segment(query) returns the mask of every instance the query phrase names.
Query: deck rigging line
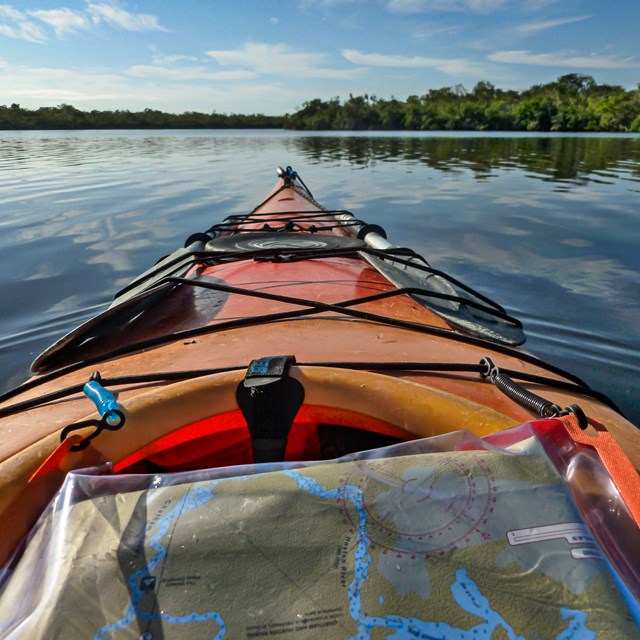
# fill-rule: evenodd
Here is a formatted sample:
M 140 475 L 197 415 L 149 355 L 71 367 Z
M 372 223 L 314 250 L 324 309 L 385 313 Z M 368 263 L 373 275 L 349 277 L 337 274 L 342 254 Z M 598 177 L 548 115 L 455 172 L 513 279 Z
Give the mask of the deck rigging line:
M 472 373 L 482 376 L 487 372 L 487 364 L 482 360 L 478 363 L 405 362 L 353 361 L 297 362 L 295 366 L 306 367 L 325 367 L 378 372 L 420 372 L 438 374 Z M 247 364 L 213 368 L 158 372 L 107 377 L 100 376 L 101 384 L 111 387 L 124 385 L 175 382 L 234 371 L 246 370 Z M 620 411 L 613 401 L 604 394 L 585 385 L 501 367 L 500 371 L 514 379 L 573 393 L 577 393 L 597 400 L 620 413 Z M 83 393 L 84 383 L 80 383 L 21 402 L 0 409 L 0 418 Z M 18 387 L 17 390 L 23 391 L 27 389 Z M 0 400 L 7 399 L 4 395 Z
M 578 377 L 535 356 L 486 338 L 355 309 L 355 306 L 399 295 L 410 295 L 448 301 L 471 307 L 521 329 L 521 322 L 508 314 L 502 306 L 446 273 L 431 267 L 424 258 L 411 249 L 399 247 L 376 249 L 363 244 L 356 247 L 314 249 L 290 247 L 221 252 L 204 250 L 184 252 L 138 278 L 115 294 L 116 299 L 150 281 L 149 286 L 132 296 L 126 303 L 134 303 L 136 298 L 164 285 L 191 286 L 300 306 L 305 308 L 216 322 L 210 325 L 174 332 L 137 342 L 67 365 L 28 381 L 0 395 L 0 403 L 31 389 L 86 367 L 146 349 L 203 335 L 262 324 L 296 319 L 327 312 L 477 346 L 522 360 L 566 379 L 562 380 L 500 368 L 503 372 L 518 380 L 549 386 L 595 398 L 619 412 L 618 407 L 604 394 L 592 389 Z M 368 255 L 394 265 L 400 265 L 442 278 L 452 285 L 475 299 L 433 291 L 420 287 L 404 287 L 336 303 L 326 303 L 177 276 L 194 266 L 213 266 L 249 260 L 287 262 L 326 258 L 352 258 L 361 260 Z M 289 231 L 313 220 L 315 224 L 309 234 L 296 234 L 303 237 L 323 230 L 366 225 L 347 210 L 330 210 L 317 203 L 306 186 L 299 187 L 293 179 L 302 180 L 288 167 L 283 173 L 284 184 L 248 213 L 229 216 L 203 233 L 191 235 L 203 241 L 223 237 L 278 231 Z M 299 363 L 305 366 L 326 366 L 379 371 L 407 371 L 477 373 L 481 375 L 486 368 L 484 364 L 380 362 L 353 362 Z M 246 368 L 244 364 L 236 367 L 131 375 L 105 379 L 105 383 L 113 385 L 179 380 Z M 306 198 L 318 210 L 288 211 L 287 223 L 275 230 L 271 225 L 284 222 L 275 213 L 256 211 L 289 187 Z M 73 386 L 0 409 L 0 417 L 28 408 L 44 404 L 81 392 L 82 385 Z M 238 229 L 239 225 L 257 222 L 263 222 L 262 229 Z M 337 221 L 335 215 L 349 216 L 351 220 Z

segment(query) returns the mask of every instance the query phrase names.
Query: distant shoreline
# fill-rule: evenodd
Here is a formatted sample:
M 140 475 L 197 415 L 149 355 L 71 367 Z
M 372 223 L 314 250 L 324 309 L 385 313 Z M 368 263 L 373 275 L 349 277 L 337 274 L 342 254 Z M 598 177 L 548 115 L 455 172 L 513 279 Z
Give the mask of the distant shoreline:
M 391 136 L 398 134 L 481 134 L 488 138 L 492 134 L 511 134 L 515 136 L 522 136 L 528 134 L 547 134 L 551 136 L 558 134 L 578 135 L 587 137 L 593 135 L 630 136 L 634 138 L 640 136 L 640 131 L 603 130 L 591 131 L 559 130 L 547 130 L 487 129 L 431 129 L 427 130 L 417 129 L 410 130 L 405 129 L 296 129 L 285 127 L 164 127 L 66 127 L 14 128 L 0 127 L 0 133 L 39 132 L 45 133 L 64 132 L 98 132 L 173 131 L 200 131 L 204 132 L 245 131 L 266 131 L 294 133 L 309 133 L 335 135 L 359 134 L 365 137 L 369 134 L 387 134 Z
M 188 112 L 175 114 L 149 109 L 135 112 L 126 110 L 104 111 L 82 111 L 68 104 L 31 110 L 14 103 L 10 106 L 0 106 L 0 130 L 9 131 L 35 130 L 158 130 L 189 129 L 193 130 L 270 129 L 319 131 L 462 131 L 640 133 L 640 82 L 635 90 L 627 90 L 619 86 L 597 84 L 591 76 L 580 74 L 568 74 L 551 83 L 534 86 L 522 92 L 500 89 L 487 82 L 478 82 L 471 92 L 460 85 L 432 90 L 422 96 L 410 96 L 404 101 L 393 98 L 381 99 L 373 95 L 353 96 L 343 102 L 337 97 L 329 100 L 313 99 L 293 113 L 280 116 Z

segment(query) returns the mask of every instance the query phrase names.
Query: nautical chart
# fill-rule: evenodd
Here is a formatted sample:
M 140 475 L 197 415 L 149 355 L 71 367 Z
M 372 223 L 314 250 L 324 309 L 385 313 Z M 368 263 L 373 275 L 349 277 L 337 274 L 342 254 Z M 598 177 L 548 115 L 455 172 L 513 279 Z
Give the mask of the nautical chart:
M 374 467 L 366 463 L 356 463 L 344 480 L 345 484 L 357 486 L 362 493 L 364 507 L 367 513 L 368 534 L 372 550 L 382 550 L 383 555 L 389 552 L 428 557 L 469 544 L 474 539 L 490 540 L 487 528 L 495 508 L 498 486 L 491 470 L 481 459 L 476 459 L 473 472 L 464 457 L 456 459 L 449 457 L 433 460 L 433 466 L 414 466 L 402 471 L 391 461 L 383 461 Z M 350 502 L 346 499 L 343 503 L 344 510 L 355 526 L 359 519 L 350 507 Z
M 0 598 L 0 637 L 166 640 L 170 638 L 314 638 L 476 640 L 480 638 L 536 640 L 541 639 L 573 640 L 639 638 L 638 629 L 602 553 L 578 514 L 564 486 L 534 441 L 516 451 L 476 450 L 395 456 L 204 479 L 165 486 L 161 476 L 146 489 L 109 491 L 109 478 L 84 479 L 85 495 L 69 507 L 56 509 L 43 521 Z

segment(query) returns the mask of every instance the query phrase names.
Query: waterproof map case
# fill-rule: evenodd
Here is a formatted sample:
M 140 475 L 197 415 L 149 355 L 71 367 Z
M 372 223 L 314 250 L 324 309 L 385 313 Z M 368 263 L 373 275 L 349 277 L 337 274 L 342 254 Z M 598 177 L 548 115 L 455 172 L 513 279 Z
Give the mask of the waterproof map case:
M 108 475 L 103 467 L 72 473 L 34 530 L 20 558 L 5 572 L 0 603 L 0 637 L 53 639 L 286 638 L 556 639 L 564 640 L 640 638 L 639 535 L 635 516 L 594 448 L 575 441 L 560 420 L 545 420 L 520 426 L 482 439 L 459 432 L 366 452 L 330 462 L 268 464 L 162 475 Z

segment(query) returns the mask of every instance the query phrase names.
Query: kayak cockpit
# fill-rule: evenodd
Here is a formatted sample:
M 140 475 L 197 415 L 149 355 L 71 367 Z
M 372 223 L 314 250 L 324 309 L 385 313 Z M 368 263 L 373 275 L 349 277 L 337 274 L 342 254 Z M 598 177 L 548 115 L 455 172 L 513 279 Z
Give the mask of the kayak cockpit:
M 123 409 L 126 421 L 120 430 L 107 429 L 97 435 L 86 427 L 77 431 L 119 471 L 160 467 L 167 470 L 186 470 L 206 467 L 292 460 L 332 459 L 352 452 L 449 432 L 461 428 L 481 436 L 512 426 L 515 420 L 487 407 L 435 388 L 400 378 L 371 372 L 319 366 L 297 366 L 289 355 L 254 360 L 246 371 L 232 371 L 177 383 L 137 395 Z M 68 436 L 74 428 L 71 424 L 65 431 Z
M 0 492 L 0 513 L 12 519 L 11 533 L 0 541 L 0 563 L 4 561 L 31 527 L 71 470 L 100 466 L 118 474 L 169 472 L 261 462 L 330 459 L 349 453 L 463 429 L 479 437 L 513 426 L 517 421 L 488 407 L 445 391 L 398 377 L 368 371 L 325 366 L 298 366 L 289 359 L 280 376 L 301 390 L 303 396 L 287 411 L 264 412 L 264 406 L 281 407 L 289 402 L 291 389 L 285 386 L 264 404 L 254 399 L 261 394 L 245 384 L 251 380 L 260 382 L 275 376 L 255 374 L 266 359 L 255 360 L 247 371 L 237 369 L 176 382 L 144 391 L 144 386 L 117 408 L 125 418 L 115 427 L 110 427 L 96 412 L 44 438 L 2 464 L 11 468 L 10 482 Z M 280 446 L 282 456 L 267 456 L 264 451 Z M 290 420 L 288 424 L 270 420 L 274 416 Z M 280 440 L 278 445 L 269 447 L 265 440 Z M 249 403 L 242 400 L 243 390 L 248 390 Z

